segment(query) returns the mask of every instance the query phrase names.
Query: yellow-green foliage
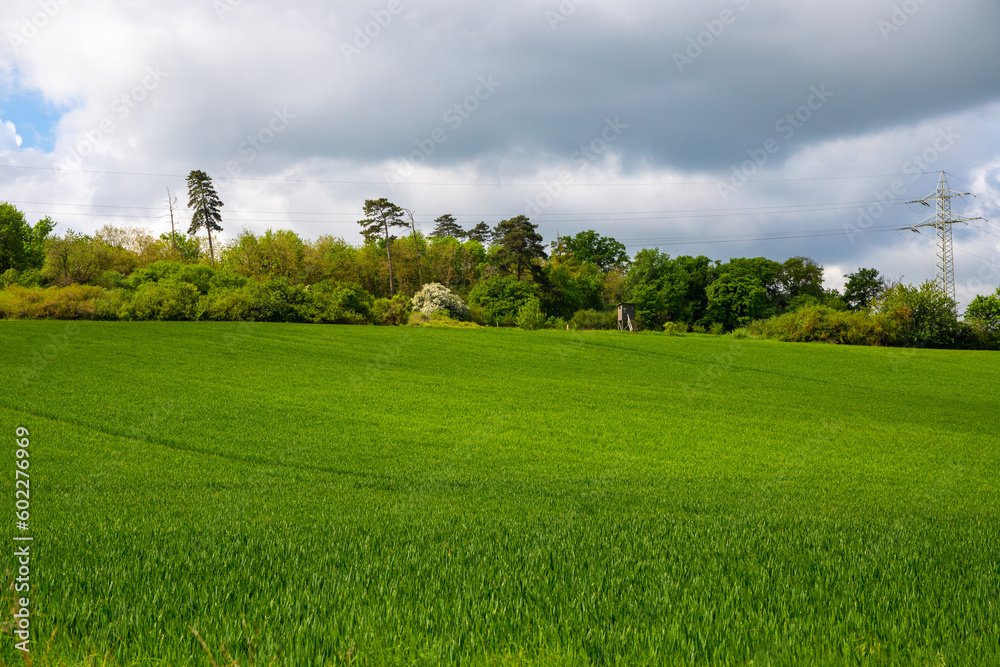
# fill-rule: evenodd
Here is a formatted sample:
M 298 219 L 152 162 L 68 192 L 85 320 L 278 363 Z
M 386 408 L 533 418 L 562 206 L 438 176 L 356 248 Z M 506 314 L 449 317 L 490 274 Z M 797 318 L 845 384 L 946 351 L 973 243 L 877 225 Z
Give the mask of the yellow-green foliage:
M 681 335 L 688 332 L 688 323 L 668 321 L 669 322 L 664 323 L 663 328 L 664 332 L 670 335 Z
M 410 298 L 402 294 L 397 294 L 391 299 L 376 299 L 371 310 L 374 323 L 387 326 L 399 326 L 408 324 L 409 318 L 413 310 L 413 304 Z
M 755 322 L 746 328 L 749 333 L 795 342 L 825 342 L 856 345 L 869 345 L 882 346 L 899 344 L 900 314 L 841 311 L 824 306 L 810 306 L 763 321 Z
M 430 315 L 418 311 L 414 311 L 409 314 L 408 321 L 408 326 L 419 327 L 450 328 L 478 328 L 481 326 L 472 321 L 459 321 L 448 316 L 446 312 L 439 310 Z
M 104 292 L 102 287 L 78 285 L 74 284 L 66 287 L 30 288 L 12 285 L 0 291 L 0 319 L 91 319 L 95 312 L 95 302 Z

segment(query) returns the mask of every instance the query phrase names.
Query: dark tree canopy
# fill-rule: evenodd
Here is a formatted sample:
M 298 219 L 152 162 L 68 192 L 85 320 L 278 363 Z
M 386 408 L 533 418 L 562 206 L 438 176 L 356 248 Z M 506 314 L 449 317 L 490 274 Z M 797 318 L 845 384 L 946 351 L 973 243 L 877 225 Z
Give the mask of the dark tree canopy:
M 382 236 L 387 242 L 396 238 L 390 233 L 391 227 L 406 227 L 407 223 L 403 219 L 404 210 L 385 198 L 365 200 L 363 211 L 366 218 L 358 222 L 362 227 L 362 233 L 367 242 L 371 242 Z
M 845 285 L 844 299 L 853 310 L 867 308 L 879 297 L 886 288 L 886 283 L 875 268 L 861 268 L 856 272 L 847 276 L 848 280 Z
M 438 238 L 451 237 L 458 239 L 462 239 L 466 236 L 466 232 L 458 225 L 454 217 L 450 214 L 445 214 L 434 220 L 436 226 L 429 236 Z
M 487 223 L 481 221 L 470 230 L 464 234 L 470 240 L 476 241 L 485 246 L 490 244 L 493 239 L 493 232 Z
M 801 296 L 810 296 L 820 300 L 824 297 L 823 280 L 823 267 L 819 265 L 812 259 L 807 257 L 798 256 L 787 259 L 782 265 L 779 274 L 779 283 L 786 297 L 789 301 Z
M 766 291 L 758 279 L 748 276 L 737 277 L 723 272 L 706 290 L 709 303 L 707 314 L 712 321 L 722 323 L 726 329 L 731 330 L 745 325 L 764 316 L 768 305 Z
M 535 260 L 546 259 L 547 255 L 544 249 L 542 236 L 537 232 L 537 225 L 530 223 L 530 219 L 522 214 L 513 218 L 498 223 L 493 233 L 494 260 L 497 266 L 507 271 L 512 271 L 520 281 L 526 268 L 534 274 Z
M 187 180 L 189 192 L 189 208 L 194 211 L 191 224 L 188 230 L 188 235 L 195 235 L 200 228 L 205 228 L 208 237 L 211 260 L 214 264 L 214 250 L 212 242 L 212 231 L 222 231 L 220 208 L 224 205 L 215 190 L 210 177 L 204 171 L 194 170 L 189 173 Z

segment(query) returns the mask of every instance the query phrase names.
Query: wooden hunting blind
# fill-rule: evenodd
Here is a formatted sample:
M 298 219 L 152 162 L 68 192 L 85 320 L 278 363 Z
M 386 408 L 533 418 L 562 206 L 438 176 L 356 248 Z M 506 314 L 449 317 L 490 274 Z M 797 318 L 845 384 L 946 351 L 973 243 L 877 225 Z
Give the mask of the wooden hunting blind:
M 635 331 L 635 305 L 630 303 L 618 303 L 618 330 L 622 331 L 626 330 Z

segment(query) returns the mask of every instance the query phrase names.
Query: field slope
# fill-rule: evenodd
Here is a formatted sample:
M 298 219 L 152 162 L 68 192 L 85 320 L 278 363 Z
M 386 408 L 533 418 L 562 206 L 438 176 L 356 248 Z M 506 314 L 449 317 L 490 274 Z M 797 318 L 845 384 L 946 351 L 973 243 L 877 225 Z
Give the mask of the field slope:
M 247 324 L 0 322 L 0 427 L 9 445 L 0 469 L 5 544 L 14 536 L 14 429 L 31 430 L 33 664 L 203 664 L 291 664 L 995 664 L 1000 662 L 1000 531 L 999 354 L 784 344 L 723 337 Z M 21 664 L 10 636 L 3 636 L 0 662 Z M 9 554 L 1 566 L 10 582 L 16 564 Z

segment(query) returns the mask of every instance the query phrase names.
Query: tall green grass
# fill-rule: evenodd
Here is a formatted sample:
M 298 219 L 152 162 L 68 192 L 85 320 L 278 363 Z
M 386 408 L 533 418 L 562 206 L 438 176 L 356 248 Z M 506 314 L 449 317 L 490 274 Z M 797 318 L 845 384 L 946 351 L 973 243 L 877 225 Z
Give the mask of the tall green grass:
M 999 662 L 1000 535 L 997 356 L 989 353 L 797 345 L 722 337 L 586 332 L 187 323 L 100 323 L 0 322 L 2 429 L 27 426 L 32 432 L 35 664 L 211 664 L 290 664 L 988 664 Z M 13 505 L 13 457 L 0 492 Z M 0 652 L 7 664 L 21 664 L 8 636 Z

